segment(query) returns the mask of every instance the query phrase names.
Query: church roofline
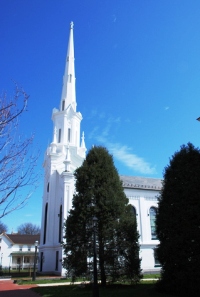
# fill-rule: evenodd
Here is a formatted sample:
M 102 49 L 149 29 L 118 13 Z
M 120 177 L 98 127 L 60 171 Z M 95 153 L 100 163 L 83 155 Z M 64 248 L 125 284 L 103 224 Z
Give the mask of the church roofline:
M 150 190 L 161 190 L 162 188 L 162 179 L 151 178 L 141 177 L 130 176 L 120 175 L 120 178 L 123 184 L 123 187 L 126 188 L 147 189 Z

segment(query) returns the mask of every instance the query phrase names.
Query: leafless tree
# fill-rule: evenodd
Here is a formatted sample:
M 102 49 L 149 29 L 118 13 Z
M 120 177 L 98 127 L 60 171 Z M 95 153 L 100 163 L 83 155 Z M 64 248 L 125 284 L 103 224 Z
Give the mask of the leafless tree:
M 6 225 L 0 221 L 0 234 L 4 232 L 7 232 L 8 228 L 7 225 Z
M 33 145 L 34 134 L 29 137 L 24 137 L 20 130 L 19 121 L 23 113 L 27 111 L 27 104 L 29 96 L 25 93 L 23 89 L 15 86 L 14 94 L 10 99 L 5 92 L 0 98 L 0 218 L 1 218 L 15 210 L 22 208 L 26 203 L 37 185 L 38 178 L 38 174 L 36 171 L 36 164 L 38 157 L 38 152 L 33 151 Z
M 40 227 L 31 223 L 24 223 L 17 227 L 17 230 L 19 234 L 34 235 L 40 234 Z

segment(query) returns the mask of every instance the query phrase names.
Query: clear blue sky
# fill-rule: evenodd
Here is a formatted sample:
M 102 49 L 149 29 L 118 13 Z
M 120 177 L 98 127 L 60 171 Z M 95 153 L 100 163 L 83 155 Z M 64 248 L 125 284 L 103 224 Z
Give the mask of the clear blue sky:
M 169 163 L 169 159 L 181 145 L 191 142 L 198 147 L 200 143 L 200 123 L 195 120 L 200 114 L 200 0 L 174 0 L 72 0 L 0 0 L 0 90 L 12 94 L 13 88 L 12 78 L 22 86 L 30 96 L 28 112 L 21 122 L 21 130 L 28 135 L 35 131 L 35 145 L 40 146 L 41 154 L 38 164 L 38 170 L 42 168 L 43 156 L 47 146 L 52 140 L 52 124 L 51 117 L 52 109 L 59 106 L 68 40 L 70 21 L 74 22 L 75 57 L 77 100 L 77 110 L 83 114 L 82 129 L 85 133 L 86 146 L 89 150 L 93 144 L 106 146 L 113 155 L 116 166 L 120 174 L 161 178 L 165 166 Z M 2 219 L 9 227 L 9 232 L 15 231 L 17 226 L 27 221 L 40 225 L 43 185 L 41 180 L 41 185 L 33 195 L 26 207 Z

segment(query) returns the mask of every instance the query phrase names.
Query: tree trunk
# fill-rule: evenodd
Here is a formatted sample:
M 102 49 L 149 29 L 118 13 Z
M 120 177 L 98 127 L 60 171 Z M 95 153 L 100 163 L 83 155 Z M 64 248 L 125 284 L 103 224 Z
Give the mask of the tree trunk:
M 101 286 L 106 286 L 106 277 L 104 263 L 104 247 L 101 240 L 100 242 L 99 240 L 99 263 L 101 278 Z

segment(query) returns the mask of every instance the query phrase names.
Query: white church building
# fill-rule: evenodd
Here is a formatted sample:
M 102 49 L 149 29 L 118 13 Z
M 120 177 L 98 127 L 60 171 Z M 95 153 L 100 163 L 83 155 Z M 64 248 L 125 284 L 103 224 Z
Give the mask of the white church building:
M 77 168 L 81 166 L 86 154 L 86 149 L 83 132 L 81 136 L 81 123 L 82 117 L 81 113 L 76 111 L 76 95 L 75 78 L 74 55 L 73 23 L 70 23 L 70 30 L 67 56 L 63 81 L 62 94 L 59 107 L 58 109 L 54 108 L 52 113 L 53 129 L 53 135 L 52 142 L 48 147 L 45 153 L 44 165 L 44 184 L 41 233 L 39 251 L 39 259 L 38 272 L 45 274 L 50 273 L 61 275 L 65 275 L 65 271 L 62 266 L 62 260 L 64 256 L 62 247 L 63 233 L 63 226 L 72 205 L 73 194 L 75 190 L 75 185 L 73 172 Z M 155 217 L 157 206 L 157 197 L 162 186 L 160 179 L 138 177 L 120 176 L 123 183 L 124 191 L 135 212 L 137 219 L 138 229 L 140 236 L 140 246 L 141 268 L 145 271 L 154 270 L 158 269 L 159 264 L 156 259 L 155 252 L 155 248 L 158 243 L 155 232 Z

